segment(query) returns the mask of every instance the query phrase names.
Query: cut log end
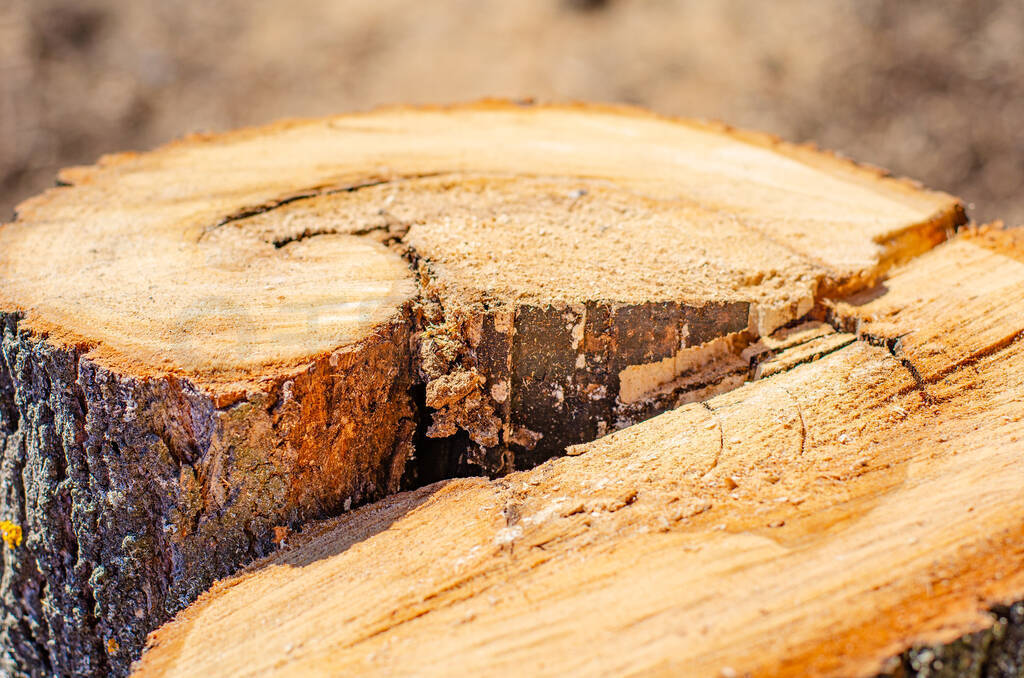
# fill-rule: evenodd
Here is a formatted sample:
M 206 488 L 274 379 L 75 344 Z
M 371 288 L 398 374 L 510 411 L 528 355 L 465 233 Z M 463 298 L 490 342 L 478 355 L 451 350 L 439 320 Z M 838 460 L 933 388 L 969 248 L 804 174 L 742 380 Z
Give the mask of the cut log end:
M 25 528 L 25 547 L 4 554 L 4 635 L 11 667 L 37 663 L 58 672 L 125 671 L 147 632 L 190 601 L 215 578 L 271 548 L 273 533 L 396 490 L 399 484 L 470 473 L 497 475 L 525 468 L 673 407 L 731 390 L 753 376 L 752 362 L 777 355 L 771 334 L 823 308 L 823 299 L 873 285 L 890 267 L 938 244 L 965 219 L 959 201 L 819 152 L 757 135 L 619 109 L 487 103 L 446 109 L 401 109 L 280 125 L 178 142 L 148 154 L 123 154 L 62 173 L 63 186 L 20 206 L 18 221 L 0 228 L 0 314 L 4 330 L 0 377 L 0 485 L 7 519 Z M 797 365 L 829 351 L 830 338 L 790 362 Z

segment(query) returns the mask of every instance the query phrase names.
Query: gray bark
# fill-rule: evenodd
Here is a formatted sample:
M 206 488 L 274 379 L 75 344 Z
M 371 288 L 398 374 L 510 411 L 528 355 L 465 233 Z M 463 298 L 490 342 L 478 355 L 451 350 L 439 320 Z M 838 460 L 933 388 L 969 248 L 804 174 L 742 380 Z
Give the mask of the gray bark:
M 41 676 L 125 675 L 145 642 L 146 634 L 192 601 L 214 581 L 272 548 L 273 527 L 297 524 L 394 491 L 416 427 L 409 392 L 408 333 L 404 321 L 390 326 L 339 367 L 326 361 L 264 393 L 222 409 L 184 380 L 134 379 L 102 369 L 75 349 L 59 348 L 22 330 L 17 316 L 0 313 L 0 517 L 23 527 L 24 543 L 18 548 L 0 546 L 0 674 Z M 310 447 L 309 425 L 323 434 Z

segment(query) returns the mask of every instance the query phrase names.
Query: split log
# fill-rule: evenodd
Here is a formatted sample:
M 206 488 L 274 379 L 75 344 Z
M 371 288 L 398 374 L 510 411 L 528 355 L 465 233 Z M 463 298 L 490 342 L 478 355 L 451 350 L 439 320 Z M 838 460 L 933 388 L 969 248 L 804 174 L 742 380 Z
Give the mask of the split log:
M 529 467 L 580 444 L 673 407 L 734 388 L 749 377 L 751 357 L 778 354 L 767 335 L 809 313 L 820 300 L 870 287 L 889 268 L 934 246 L 965 218 L 958 201 L 820 152 L 717 126 L 669 120 L 631 110 L 486 104 L 448 109 L 382 111 L 188 139 L 147 154 L 121 154 L 60 174 L 64 185 L 20 206 L 17 220 L 0 229 L 0 497 L 0 518 L 22 528 L 25 543 L 2 550 L 0 637 L 4 670 L 44 674 L 125 673 L 148 632 L 237 566 L 271 550 L 275 534 L 397 490 L 400 485 L 466 473 L 500 474 Z
M 399 495 L 303 531 L 292 545 L 217 586 L 155 635 L 137 670 L 139 677 L 229 675 L 515 675 L 872 676 L 1019 676 L 1024 668 L 1024 439 L 1024 236 L 984 231 L 959 237 L 909 264 L 871 292 L 829 306 L 845 347 L 702 403 L 689 405 L 570 451 L 570 455 L 498 480 L 453 480 Z

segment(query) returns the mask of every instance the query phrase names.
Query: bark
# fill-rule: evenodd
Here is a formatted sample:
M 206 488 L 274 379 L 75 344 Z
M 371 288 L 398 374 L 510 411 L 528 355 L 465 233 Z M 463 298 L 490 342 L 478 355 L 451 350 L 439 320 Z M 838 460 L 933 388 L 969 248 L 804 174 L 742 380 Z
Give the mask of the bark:
M 398 321 L 355 352 L 340 352 L 253 398 L 220 408 L 188 383 L 175 380 L 132 379 L 97 366 L 74 349 L 58 349 L 20 329 L 17 316 L 3 315 L 3 341 L 0 368 L 3 463 L 0 490 L 4 499 L 3 517 L 24 528 L 24 545 L 3 551 L 3 669 L 37 676 L 125 674 L 149 632 L 241 564 L 273 550 L 273 528 L 298 525 L 397 490 L 405 458 L 410 452 L 415 421 L 410 401 L 408 368 L 395 374 L 393 365 L 408 365 L 408 329 Z M 310 442 L 321 431 L 335 431 L 333 439 Z

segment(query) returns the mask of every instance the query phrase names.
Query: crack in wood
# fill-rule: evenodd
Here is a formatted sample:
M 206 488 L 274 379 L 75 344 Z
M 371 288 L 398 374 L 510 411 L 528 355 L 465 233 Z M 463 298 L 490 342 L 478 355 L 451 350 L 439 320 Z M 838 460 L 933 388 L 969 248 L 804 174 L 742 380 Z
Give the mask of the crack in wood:
M 317 188 L 313 188 L 283 197 L 273 199 L 261 204 L 244 207 L 203 228 L 200 236 L 200 240 L 208 234 L 228 224 L 270 212 L 285 206 L 301 201 L 323 196 L 354 192 L 367 188 L 416 180 L 444 176 L 452 173 L 447 171 L 436 171 L 432 172 L 414 173 L 393 177 L 370 179 L 355 183 Z M 275 247 L 279 248 L 291 241 L 284 241 L 279 245 L 274 241 Z M 319 235 L 322 233 L 313 233 L 312 235 Z

